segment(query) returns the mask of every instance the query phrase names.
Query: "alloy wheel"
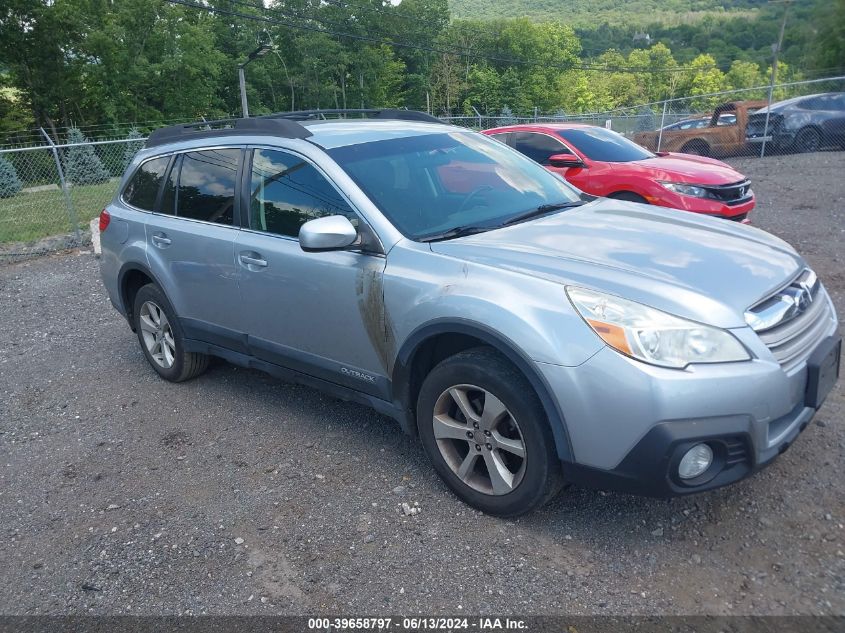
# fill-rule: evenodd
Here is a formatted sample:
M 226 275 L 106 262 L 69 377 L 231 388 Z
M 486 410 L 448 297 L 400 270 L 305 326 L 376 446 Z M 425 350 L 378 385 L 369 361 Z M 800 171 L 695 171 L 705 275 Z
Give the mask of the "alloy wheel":
M 161 367 L 167 369 L 173 366 L 175 359 L 175 342 L 171 326 L 164 311 L 155 302 L 147 301 L 142 304 L 139 315 L 140 327 L 143 340 L 150 357 Z
M 503 495 L 512 492 L 522 481 L 527 461 L 525 443 L 517 422 L 503 403 L 489 391 L 473 385 L 461 384 L 446 389 L 438 398 L 435 404 L 432 422 L 435 440 L 443 458 L 455 475 L 464 483 L 475 490 L 489 495 Z

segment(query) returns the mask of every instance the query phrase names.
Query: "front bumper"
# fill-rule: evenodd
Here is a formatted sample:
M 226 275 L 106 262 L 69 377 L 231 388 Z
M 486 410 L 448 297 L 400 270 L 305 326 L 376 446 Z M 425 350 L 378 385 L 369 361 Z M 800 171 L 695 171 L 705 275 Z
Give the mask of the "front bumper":
M 719 366 L 701 366 L 682 371 L 651 367 L 605 348 L 580 367 L 553 372 L 552 384 L 564 390 L 564 381 L 573 380 L 568 386 L 575 389 L 562 407 L 575 460 L 563 462 L 564 477 L 572 483 L 650 496 L 676 496 L 700 492 L 734 483 L 765 467 L 789 447 L 810 422 L 820 404 L 819 375 L 826 394 L 838 376 L 838 354 L 842 340 L 833 331 L 820 341 L 806 362 L 785 372 L 777 363 L 759 359 Z M 687 482 L 677 476 L 678 463 L 685 452 L 702 441 L 714 450 L 714 466 L 701 477 Z
M 701 492 L 732 484 L 747 477 L 766 466 L 787 449 L 807 426 L 815 413 L 815 409 L 801 406 L 777 422 L 788 428 L 776 445 L 759 451 L 755 448 L 753 419 L 748 416 L 739 416 L 666 422 L 654 426 L 637 444 L 616 468 L 609 470 L 598 469 L 575 463 L 564 463 L 564 472 L 568 481 L 584 486 L 655 497 L 679 496 Z M 684 453 L 695 445 L 704 442 L 714 449 L 714 472 L 701 483 L 689 485 L 674 474 Z
M 753 194 L 738 202 L 729 204 L 725 202 L 708 198 L 699 198 L 675 193 L 667 190 L 665 193 L 661 192 L 660 196 L 645 196 L 651 204 L 677 209 L 748 223 L 748 217 L 750 213 L 756 206 L 756 200 Z

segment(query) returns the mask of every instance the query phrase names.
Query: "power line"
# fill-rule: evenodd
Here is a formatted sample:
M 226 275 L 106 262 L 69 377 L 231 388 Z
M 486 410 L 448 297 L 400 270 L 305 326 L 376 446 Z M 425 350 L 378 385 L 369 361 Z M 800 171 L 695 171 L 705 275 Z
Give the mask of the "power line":
M 558 68 L 564 70 L 590 70 L 608 72 L 652 73 L 686 72 L 696 69 L 684 67 L 662 68 L 657 69 L 628 67 L 615 67 L 600 65 L 576 64 L 557 64 L 549 63 L 539 60 L 527 60 L 478 54 L 466 49 L 455 48 L 447 49 L 439 47 L 432 47 L 376 38 L 350 33 L 333 31 L 313 26 L 290 22 L 265 16 L 258 16 L 199 4 L 185 0 L 166 0 L 170 3 L 204 11 L 208 13 L 216 13 L 243 18 L 249 20 L 285 26 L 289 28 L 303 30 L 390 46 L 450 55 L 463 55 L 470 57 L 509 64 L 535 66 L 547 68 Z M 253 5 L 245 5 L 254 8 L 259 8 Z M 234 0 L 228 1 L 243 4 Z

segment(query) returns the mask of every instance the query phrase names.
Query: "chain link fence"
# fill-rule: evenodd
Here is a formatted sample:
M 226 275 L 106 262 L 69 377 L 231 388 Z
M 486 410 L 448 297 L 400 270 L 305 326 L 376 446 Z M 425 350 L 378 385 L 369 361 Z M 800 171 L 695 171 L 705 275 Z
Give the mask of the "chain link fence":
M 776 85 L 771 91 L 772 108 L 766 108 L 770 96 L 768 87 L 695 95 L 604 112 L 569 115 L 562 113 L 517 117 L 508 112 L 498 116 L 441 117 L 442 121 L 474 129 L 483 129 L 519 123 L 574 122 L 606 127 L 621 133 L 652 151 L 689 153 L 721 158 L 740 156 L 763 156 L 793 152 L 840 151 L 845 150 L 845 76 L 825 79 Z M 89 225 L 113 196 L 122 173 L 145 140 L 139 137 L 89 142 L 79 130 L 71 130 L 61 138 L 67 142 L 55 145 L 44 132 L 41 145 L 0 149 L 0 264 L 63 249 L 85 246 L 90 240 Z
M 143 144 L 143 139 L 133 138 L 126 140 L 70 143 L 0 150 L 0 264 L 54 251 L 84 246 L 90 242 L 90 221 L 96 217 L 113 196 L 125 168 Z

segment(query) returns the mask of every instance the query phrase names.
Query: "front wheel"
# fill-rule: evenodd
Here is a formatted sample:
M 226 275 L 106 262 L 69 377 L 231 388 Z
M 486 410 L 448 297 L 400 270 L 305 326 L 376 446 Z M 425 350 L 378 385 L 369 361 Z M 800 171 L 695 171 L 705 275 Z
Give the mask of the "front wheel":
M 516 368 L 491 348 L 475 348 L 448 358 L 435 367 L 424 380 L 417 403 L 417 422 L 423 445 L 436 471 L 457 496 L 473 507 L 496 516 L 518 516 L 539 507 L 560 490 L 562 480 L 560 462 L 554 450 L 554 442 L 542 405 L 530 384 Z
M 794 146 L 796 152 L 801 153 L 807 153 L 819 151 L 821 144 L 821 136 L 818 130 L 814 128 L 804 128 L 799 131 L 795 137 Z
M 184 351 L 184 339 L 175 312 L 162 291 L 155 284 L 147 284 L 137 291 L 134 303 L 133 316 L 136 332 L 143 352 L 149 363 L 162 378 L 172 382 L 182 382 L 198 375 L 205 371 L 209 363 L 208 355 Z

